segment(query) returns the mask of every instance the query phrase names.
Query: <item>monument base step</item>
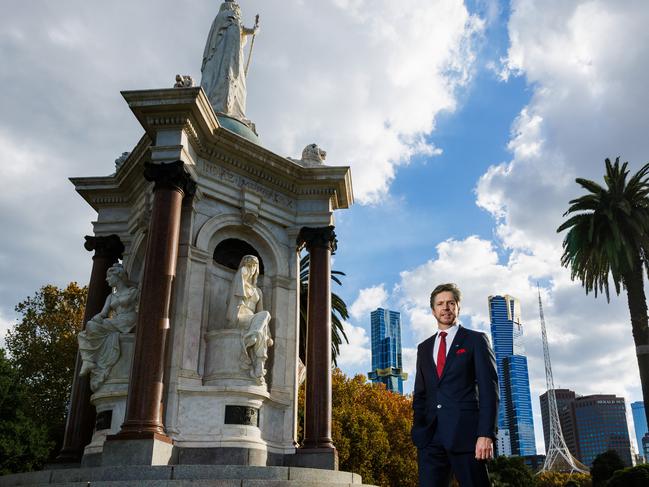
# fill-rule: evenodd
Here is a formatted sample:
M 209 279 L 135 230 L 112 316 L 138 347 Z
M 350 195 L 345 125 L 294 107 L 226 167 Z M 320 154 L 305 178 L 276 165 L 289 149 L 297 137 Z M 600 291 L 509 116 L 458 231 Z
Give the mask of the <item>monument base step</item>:
M 0 477 L 0 487 L 191 487 L 374 487 L 362 483 L 361 476 L 348 472 L 296 467 L 258 467 L 231 465 L 174 465 L 172 466 L 129 466 L 59 469 L 8 475 Z

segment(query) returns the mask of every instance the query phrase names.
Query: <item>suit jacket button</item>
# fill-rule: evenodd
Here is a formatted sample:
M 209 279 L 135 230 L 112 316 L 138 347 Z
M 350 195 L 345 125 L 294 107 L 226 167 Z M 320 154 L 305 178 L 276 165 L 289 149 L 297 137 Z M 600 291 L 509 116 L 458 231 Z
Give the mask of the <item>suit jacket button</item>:
M 441 409 L 442 407 L 441 403 L 440 405 L 439 403 L 437 406 L 438 409 Z

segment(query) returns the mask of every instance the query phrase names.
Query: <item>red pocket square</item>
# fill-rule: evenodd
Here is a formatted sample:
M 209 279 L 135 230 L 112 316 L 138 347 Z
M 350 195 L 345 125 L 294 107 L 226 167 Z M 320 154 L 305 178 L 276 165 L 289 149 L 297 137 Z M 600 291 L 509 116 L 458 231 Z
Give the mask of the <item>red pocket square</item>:
M 466 349 L 462 348 L 456 351 L 456 355 L 458 355 L 462 354 L 466 352 Z

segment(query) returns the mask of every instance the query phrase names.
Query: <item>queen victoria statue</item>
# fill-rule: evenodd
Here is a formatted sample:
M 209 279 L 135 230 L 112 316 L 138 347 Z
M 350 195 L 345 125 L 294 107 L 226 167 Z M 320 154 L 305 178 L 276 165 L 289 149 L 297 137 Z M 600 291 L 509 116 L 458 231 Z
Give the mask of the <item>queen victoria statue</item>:
M 222 3 L 218 14 L 212 24 L 204 51 L 201 71 L 202 75 L 201 85 L 208 97 L 215 111 L 228 115 L 245 123 L 249 123 L 245 116 L 246 106 L 246 75 L 247 67 L 244 63 L 244 47 L 246 43 L 246 37 L 250 35 L 255 36 L 258 31 L 258 18 L 253 28 L 247 28 L 242 23 L 240 7 L 235 0 L 227 0 Z
M 120 347 L 119 336 L 132 330 L 136 326 L 137 315 L 138 289 L 130 285 L 125 269 L 119 264 L 115 264 L 107 270 L 106 282 L 113 288 L 113 292 L 107 297 L 102 311 L 89 320 L 85 328 L 78 336 L 79 350 L 82 360 L 80 376 L 90 374 L 90 382 L 91 388 L 94 392 L 104 383 L 112 368 L 120 357 Z
M 264 385 L 266 372 L 265 363 L 268 357 L 268 348 L 274 344 L 270 334 L 269 327 L 271 316 L 268 311 L 263 310 L 262 292 L 257 286 L 257 280 L 259 273 L 259 262 L 256 256 L 247 255 L 242 258 L 231 285 L 227 309 L 227 320 L 232 328 L 238 328 L 241 333 L 241 368 L 249 371 L 250 377 L 254 379 L 258 385 Z

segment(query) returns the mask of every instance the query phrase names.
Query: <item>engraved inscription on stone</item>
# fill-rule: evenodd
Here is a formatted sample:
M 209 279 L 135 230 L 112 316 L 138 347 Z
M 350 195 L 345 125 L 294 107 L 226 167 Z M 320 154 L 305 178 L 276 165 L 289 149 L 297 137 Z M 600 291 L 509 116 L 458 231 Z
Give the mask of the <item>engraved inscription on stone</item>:
M 221 167 L 214 166 L 206 161 L 201 161 L 201 166 L 202 171 L 229 183 L 237 187 L 247 187 L 261 194 L 270 201 L 276 204 L 284 206 L 288 208 L 293 208 L 295 204 L 293 200 L 254 181 L 227 170 Z
M 226 405 L 225 414 L 225 424 L 231 424 L 253 426 L 259 427 L 259 408 L 235 405 Z

